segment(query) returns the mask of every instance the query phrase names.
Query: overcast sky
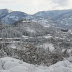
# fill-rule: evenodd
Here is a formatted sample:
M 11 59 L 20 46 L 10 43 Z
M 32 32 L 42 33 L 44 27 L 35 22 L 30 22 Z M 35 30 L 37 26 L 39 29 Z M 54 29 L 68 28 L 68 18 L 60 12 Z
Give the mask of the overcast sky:
M 6 8 L 7 9 L 20 11 L 27 12 L 25 13 L 31 14 L 35 13 L 39 11 L 44 11 L 51 10 L 55 9 L 53 10 L 58 9 L 72 9 L 72 0 L 0 0 L 0 9 L 5 9 Z

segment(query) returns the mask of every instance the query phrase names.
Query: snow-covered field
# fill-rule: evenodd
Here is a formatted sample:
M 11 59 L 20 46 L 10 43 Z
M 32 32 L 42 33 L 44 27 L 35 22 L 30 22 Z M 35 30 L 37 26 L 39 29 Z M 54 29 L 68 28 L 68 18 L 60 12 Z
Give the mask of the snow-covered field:
M 43 66 L 39 66 L 26 63 L 20 60 L 9 57 L 3 57 L 5 58 L 0 58 L 0 72 L 72 72 L 72 65 L 69 61 L 65 60 L 66 61 L 61 61 L 55 64 L 50 66 L 50 67 Z

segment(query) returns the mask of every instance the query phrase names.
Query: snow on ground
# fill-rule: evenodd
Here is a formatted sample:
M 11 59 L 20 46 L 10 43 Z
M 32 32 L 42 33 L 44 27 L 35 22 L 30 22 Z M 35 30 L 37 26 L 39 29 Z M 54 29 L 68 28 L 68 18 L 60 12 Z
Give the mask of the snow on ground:
M 57 62 L 56 64 L 52 65 L 49 67 L 43 66 L 39 66 L 26 63 L 20 60 L 9 57 L 3 57 L 5 58 L 0 58 L 0 72 L 72 72 L 72 65 L 68 60 Z
M 16 44 L 13 44 L 9 45 L 9 49 L 10 48 L 16 49 L 17 47 L 14 45 Z
M 22 35 L 22 38 L 27 39 L 30 37 L 28 36 Z
M 53 44 L 51 43 L 47 43 L 49 42 L 45 43 L 41 44 L 43 45 L 36 46 L 39 47 L 46 49 L 49 48 L 49 49 L 51 52 L 55 49 Z
M 43 37 L 47 39 L 51 38 L 53 37 L 49 34 L 44 36 Z
M 27 31 L 32 32 L 30 33 L 35 33 L 35 30 L 31 29 L 32 28 L 27 27 Z

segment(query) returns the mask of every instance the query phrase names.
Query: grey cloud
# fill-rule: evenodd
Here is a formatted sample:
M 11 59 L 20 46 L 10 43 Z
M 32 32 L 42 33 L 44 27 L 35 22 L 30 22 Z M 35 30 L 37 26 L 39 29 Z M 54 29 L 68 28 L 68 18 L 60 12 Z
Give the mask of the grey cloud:
M 60 5 L 66 5 L 68 1 L 69 0 L 52 0 L 52 2 Z

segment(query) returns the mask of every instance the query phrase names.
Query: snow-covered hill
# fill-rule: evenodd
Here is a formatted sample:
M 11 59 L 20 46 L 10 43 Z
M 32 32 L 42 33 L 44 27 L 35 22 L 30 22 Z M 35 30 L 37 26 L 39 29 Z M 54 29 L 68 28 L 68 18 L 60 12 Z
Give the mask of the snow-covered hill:
M 26 18 L 26 17 L 28 14 L 22 12 L 16 11 L 14 11 L 10 13 L 3 18 L 2 17 L 2 22 L 7 24 L 11 24 L 15 23 L 15 22 L 20 20 Z
M 0 9 L 0 19 L 3 18 L 11 12 L 11 10 L 5 9 Z
M 58 27 L 63 27 L 72 28 L 72 23 L 71 25 L 72 19 L 72 10 L 71 9 L 67 10 L 59 10 L 45 11 L 41 11 L 36 13 L 32 15 L 30 15 L 26 13 L 19 11 L 13 11 L 6 9 L 1 9 L 0 12 L 0 18 L 1 22 L 8 24 L 12 24 L 22 19 L 29 19 L 33 21 L 41 23 L 43 26 L 50 26 L 50 25 Z
M 38 19 L 38 21 L 42 21 L 42 24 L 46 25 L 45 26 L 49 24 L 56 27 L 68 28 L 69 29 L 70 28 L 71 30 L 72 26 L 72 10 L 70 9 L 68 10 L 58 10 L 46 11 L 42 11 L 38 12 L 35 14 L 33 15 L 36 17 L 36 21 Z M 39 18 L 37 18 L 37 17 L 38 17 Z
M 50 67 L 43 66 L 39 66 L 26 63 L 21 60 L 16 59 L 8 57 L 3 57 L 5 58 L 0 58 L 0 72 L 72 72 L 72 65 L 69 61 L 65 60 L 66 61 L 61 61 L 55 64 L 50 66 Z

